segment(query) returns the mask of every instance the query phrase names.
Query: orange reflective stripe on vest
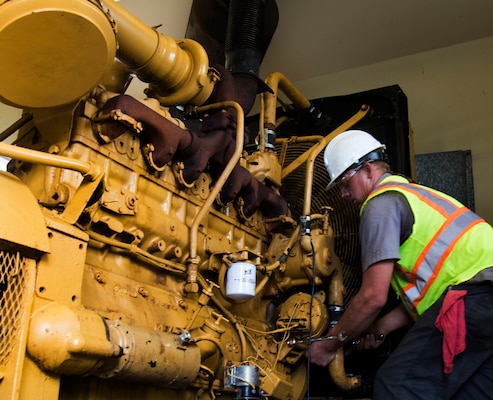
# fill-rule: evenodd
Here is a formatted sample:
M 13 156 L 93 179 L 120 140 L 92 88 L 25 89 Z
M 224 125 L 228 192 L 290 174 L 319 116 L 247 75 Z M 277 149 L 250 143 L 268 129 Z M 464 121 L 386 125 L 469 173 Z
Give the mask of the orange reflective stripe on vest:
M 413 272 L 414 276 L 420 276 L 422 281 L 417 281 L 404 287 L 403 290 L 415 308 L 419 301 L 423 298 L 431 284 L 434 282 L 444 262 L 452 251 L 458 240 L 471 228 L 483 220 L 466 208 L 462 208 L 451 214 L 444 224 L 424 250 L 416 262 L 413 268 Z M 445 247 L 443 243 L 449 243 Z

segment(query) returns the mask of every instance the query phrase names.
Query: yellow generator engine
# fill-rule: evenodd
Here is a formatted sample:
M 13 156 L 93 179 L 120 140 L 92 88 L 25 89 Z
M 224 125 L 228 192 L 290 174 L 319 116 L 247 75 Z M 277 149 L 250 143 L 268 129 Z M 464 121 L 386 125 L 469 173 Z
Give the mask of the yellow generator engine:
M 22 118 L 2 134 L 2 140 L 15 133 L 13 144 L 0 143 L 0 155 L 11 158 L 7 171 L 0 174 L 2 193 L 0 235 L 0 399 L 303 399 L 308 386 L 306 339 L 323 336 L 345 303 L 342 264 L 335 252 L 330 203 L 312 208 L 313 189 L 317 158 L 332 137 L 359 122 L 370 110 L 364 105 L 333 131 L 303 138 L 304 151 L 290 161 L 286 154 L 296 138 L 276 139 L 275 132 L 284 120 L 276 115 L 279 92 L 288 97 L 294 107 L 322 121 L 324 117 L 281 73 L 274 72 L 261 82 L 255 70 L 262 58 L 257 53 L 244 65 L 244 55 L 255 47 L 227 43 L 226 63 L 214 62 L 202 44 L 190 38 L 174 40 L 148 27 L 112 0 L 12 0 L 0 2 L 0 101 L 23 110 Z M 342 350 L 326 372 L 343 392 L 359 387 L 359 378 L 345 374 Z M 284 180 L 302 169 L 302 192 L 293 194 L 301 206 L 296 217 L 282 192 Z M 259 98 L 261 122 L 251 141 L 245 119 Z M 133 76 L 148 84 L 145 98 L 136 98 L 125 93 Z M 230 1 L 238 16 L 248 15 L 239 1 Z M 256 142 L 254 151 L 246 148 Z

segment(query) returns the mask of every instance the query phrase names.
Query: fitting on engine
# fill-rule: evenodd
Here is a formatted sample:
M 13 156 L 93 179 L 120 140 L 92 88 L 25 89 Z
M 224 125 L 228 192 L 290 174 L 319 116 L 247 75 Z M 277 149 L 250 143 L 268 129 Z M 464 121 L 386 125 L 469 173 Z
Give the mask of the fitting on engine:
M 345 310 L 346 309 L 342 306 L 334 304 L 330 304 L 332 305 L 328 305 L 329 319 L 329 327 L 333 327 L 337 324 Z
M 270 149 L 274 150 L 275 148 L 276 134 L 275 130 L 267 128 L 264 128 L 264 144 L 266 149 Z
M 250 365 L 240 365 L 228 368 L 226 372 L 226 387 L 229 388 L 234 387 L 237 394 L 236 399 L 239 400 L 262 400 L 262 393 L 259 387 L 259 378 L 258 367 Z
M 310 236 L 311 234 L 311 219 L 310 215 L 304 215 L 300 217 L 300 235 L 306 235 Z
M 309 215 L 302 215 L 300 218 L 300 243 L 301 247 L 305 253 L 311 253 L 312 251 L 311 238 L 311 216 Z

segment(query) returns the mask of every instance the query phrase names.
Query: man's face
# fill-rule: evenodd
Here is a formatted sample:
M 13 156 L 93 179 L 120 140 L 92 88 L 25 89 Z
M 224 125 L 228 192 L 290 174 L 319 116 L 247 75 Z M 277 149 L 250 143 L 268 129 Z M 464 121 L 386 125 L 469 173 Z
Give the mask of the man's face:
M 340 180 L 337 185 L 341 191 L 342 197 L 351 201 L 357 206 L 361 206 L 368 196 L 373 186 L 369 177 L 366 165 L 369 165 L 365 163 L 360 167 L 347 171 Z

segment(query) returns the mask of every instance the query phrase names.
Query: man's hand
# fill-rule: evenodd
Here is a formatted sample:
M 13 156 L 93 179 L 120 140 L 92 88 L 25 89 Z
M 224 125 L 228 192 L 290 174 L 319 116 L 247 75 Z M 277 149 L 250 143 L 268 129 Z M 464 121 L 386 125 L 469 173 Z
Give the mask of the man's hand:
M 358 350 L 372 350 L 378 348 L 384 341 L 386 336 L 391 332 L 409 325 L 412 323 L 412 319 L 402 304 L 400 304 L 384 316 L 373 323 L 363 335 L 359 338 L 359 342 L 357 346 Z
M 372 333 L 373 332 L 368 332 L 359 339 L 358 338 L 357 349 L 360 350 L 373 350 L 379 347 L 383 343 L 385 338 L 383 334 L 382 333 L 378 334 Z
M 327 366 L 332 362 L 336 355 L 337 349 L 330 345 L 330 341 L 320 341 L 318 342 L 314 342 L 310 345 L 309 350 L 309 359 L 311 363 L 321 366 Z
M 348 341 L 360 335 L 369 328 L 386 303 L 388 291 L 394 266 L 394 260 L 386 260 L 374 264 L 363 272 L 363 278 L 361 288 L 351 301 L 348 307 L 337 324 L 335 329 L 329 330 L 328 335 L 333 335 L 343 331 L 348 337 Z M 343 345 L 343 342 L 335 340 L 326 340 L 312 343 L 309 350 L 310 361 L 316 365 L 326 366 L 332 362 L 335 357 L 337 349 Z

